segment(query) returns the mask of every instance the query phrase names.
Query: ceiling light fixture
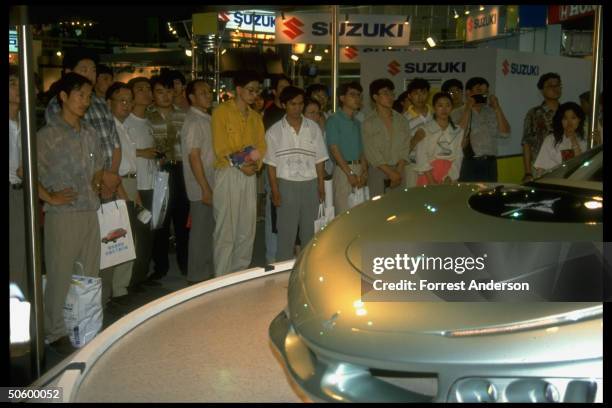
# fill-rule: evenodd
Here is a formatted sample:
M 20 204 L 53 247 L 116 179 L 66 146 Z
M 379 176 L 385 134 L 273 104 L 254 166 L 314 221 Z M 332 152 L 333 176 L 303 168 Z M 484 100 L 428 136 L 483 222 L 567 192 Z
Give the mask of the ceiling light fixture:
M 185 52 L 186 56 L 191 57 L 192 57 L 192 50 L 188 49 L 186 49 Z
M 345 23 L 348 24 L 349 22 L 349 16 L 348 14 L 349 13 L 345 14 Z
M 296 62 L 300 59 L 299 58 L 297 55 L 293 54 L 292 53 L 291 58 L 292 60 Z
M 318 62 L 322 61 L 322 56 L 318 55 L 317 54 L 314 58 L 314 60 Z
M 455 8 L 454 11 L 454 19 L 458 19 L 459 18 L 459 14 L 457 12 Z
M 485 8 L 482 4 L 479 8 L 479 11 L 484 11 Z
M 430 47 L 432 47 L 432 48 L 436 46 L 436 43 L 434 38 L 430 36 L 426 40 Z

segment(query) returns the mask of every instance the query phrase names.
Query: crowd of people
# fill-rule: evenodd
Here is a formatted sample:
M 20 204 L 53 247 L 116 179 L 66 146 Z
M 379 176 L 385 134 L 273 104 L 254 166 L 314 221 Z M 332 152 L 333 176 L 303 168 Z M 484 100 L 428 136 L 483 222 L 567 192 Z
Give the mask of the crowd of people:
M 145 285 L 156 285 L 168 273 L 170 238 L 175 237 L 177 264 L 190 284 L 248 268 L 252 260 L 257 218 L 257 177 L 264 178 L 266 262 L 272 263 L 293 258 L 300 246 L 312 239 L 319 204 L 325 201 L 324 179 L 333 180 L 333 203 L 337 215 L 349 208 L 348 196 L 356 189 L 367 186 L 372 196 L 409 187 L 465 181 L 497 181 L 497 138 L 509 136 L 511 127 L 486 78 L 472 77 L 464 84 L 457 79 L 447 80 L 433 96 L 427 79 L 414 78 L 396 99 L 393 81 L 383 77 L 367 85 L 371 108 L 368 114 L 363 113 L 363 88 L 359 82 L 342 83 L 337 90 L 339 109 L 331 113 L 328 87 L 317 83 L 302 90 L 283 74 L 272 78 L 269 100 L 262 93 L 262 79 L 255 71 L 240 71 L 233 78 L 234 96 L 213 109 L 213 89 L 204 79 L 188 81 L 178 70 L 150 77 L 134 77 L 126 83 L 115 82 L 112 69 L 99 64 L 96 56 L 79 49 L 65 52 L 62 77 L 52 86 L 45 112 L 45 123 L 37 133 L 38 194 L 44 205 L 44 261 L 47 279 L 44 305 L 46 342 L 59 347 L 67 342 L 62 310 L 73 273 L 103 278 L 103 302 L 121 298 Z M 542 104 L 530 110 L 525 117 L 523 140 L 525 181 L 588 149 L 586 115 L 582 107 L 574 102 L 561 103 L 561 78 L 553 72 L 541 76 L 538 85 L 544 99 Z M 19 111 L 20 101 L 17 66 L 9 67 L 9 110 L 10 278 L 23 289 L 27 288 Z M 100 271 L 100 230 L 96 213 L 101 204 L 118 199 L 126 200 L 136 247 L 136 260 Z M 136 216 L 142 208 L 152 211 L 155 172 L 168 171 L 169 201 L 167 215 L 159 228 L 153 230 Z M 595 143 L 602 143 L 601 115 Z

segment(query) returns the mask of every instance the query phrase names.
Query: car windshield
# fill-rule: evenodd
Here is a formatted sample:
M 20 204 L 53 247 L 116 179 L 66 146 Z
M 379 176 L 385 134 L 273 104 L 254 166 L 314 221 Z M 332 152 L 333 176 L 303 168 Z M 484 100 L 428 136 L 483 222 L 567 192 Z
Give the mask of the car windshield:
M 552 169 L 533 181 L 532 183 L 537 183 L 548 184 L 549 181 L 562 179 L 576 181 L 599 182 L 603 182 L 603 145 L 590 150 Z

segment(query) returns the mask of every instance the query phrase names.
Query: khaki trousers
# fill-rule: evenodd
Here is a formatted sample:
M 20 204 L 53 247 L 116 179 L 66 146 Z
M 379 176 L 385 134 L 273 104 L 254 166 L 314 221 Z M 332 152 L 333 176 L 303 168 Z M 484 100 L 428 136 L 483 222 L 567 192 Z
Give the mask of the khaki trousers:
M 248 268 L 251 261 L 256 229 L 256 176 L 247 176 L 236 168 L 228 167 L 221 169 L 217 169 L 215 173 L 215 184 L 213 194 L 213 214 L 215 223 L 214 238 L 214 258 L 215 276 L 220 276 L 233 272 Z
M 335 214 L 338 215 L 349 209 L 348 204 L 348 195 L 352 192 L 352 188 L 345 173 L 341 169 L 339 166 L 335 166 L 333 174 L 333 187 Z M 360 175 L 362 171 L 361 164 L 348 164 L 349 168 L 353 170 L 356 175 Z
M 100 234 L 98 220 L 96 211 L 76 211 L 72 212 L 58 213 L 50 212 L 45 215 L 44 235 L 45 235 L 44 245 L 47 276 L 47 280 L 44 301 L 45 336 L 48 344 L 68 334 L 64 321 L 63 309 L 73 274 L 94 277 L 99 277 L 100 255 Z

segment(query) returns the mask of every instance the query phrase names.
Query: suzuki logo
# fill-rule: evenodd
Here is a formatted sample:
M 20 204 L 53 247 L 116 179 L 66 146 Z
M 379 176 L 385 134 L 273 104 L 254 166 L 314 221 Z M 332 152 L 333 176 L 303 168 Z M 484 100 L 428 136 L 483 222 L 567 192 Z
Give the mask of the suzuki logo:
M 218 21 L 226 23 L 227 22 L 230 20 L 230 16 L 225 12 L 219 12 L 218 15 Z
M 294 17 L 292 17 L 292 18 L 285 22 L 284 23 L 284 24 L 287 29 L 283 30 L 282 32 L 286 35 L 292 40 L 303 33 L 303 31 L 298 27 L 302 27 L 304 24 L 298 19 Z
M 395 76 L 396 75 L 400 72 L 400 63 L 394 60 L 388 65 L 388 71 L 391 75 Z
M 345 48 L 344 53 L 344 54 L 350 61 L 358 56 L 358 52 L 356 48 L 352 47 Z
M 509 67 L 510 65 L 507 59 L 505 59 L 502 64 L 502 71 L 505 76 L 507 76 L 509 72 Z

